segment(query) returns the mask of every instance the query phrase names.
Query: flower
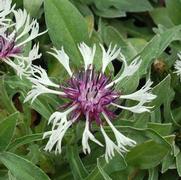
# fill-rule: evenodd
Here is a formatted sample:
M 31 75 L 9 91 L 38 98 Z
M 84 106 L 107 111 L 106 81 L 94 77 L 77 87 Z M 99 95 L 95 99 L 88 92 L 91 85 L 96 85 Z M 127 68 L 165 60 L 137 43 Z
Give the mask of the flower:
M 178 56 L 179 58 L 174 65 L 175 69 L 176 69 L 175 73 L 179 76 L 180 76 L 180 80 L 181 78 L 181 52 L 177 54 L 179 55 Z
M 52 55 L 57 58 L 60 63 L 64 66 L 70 77 L 63 85 L 56 84 L 50 80 L 45 70 L 40 67 L 34 66 L 33 67 L 35 73 L 28 79 L 33 83 L 33 87 L 25 99 L 25 102 L 32 100 L 32 103 L 40 94 L 47 93 L 55 94 L 70 101 L 68 103 L 63 105 L 64 111 L 61 112 L 57 111 L 50 116 L 48 123 L 52 123 L 52 129 L 49 131 L 44 133 L 44 137 L 50 137 L 44 150 L 51 151 L 55 147 L 55 153 L 61 153 L 61 146 L 62 140 L 67 130 L 80 119 L 78 118 L 83 115 L 85 118 L 85 128 L 82 137 L 82 145 L 84 153 L 90 153 L 91 149 L 89 145 L 89 139 L 100 146 L 105 146 L 97 139 L 92 132 L 92 123 L 95 122 L 100 129 L 105 141 L 106 150 L 105 151 L 105 158 L 107 162 L 114 156 L 114 152 L 117 151 L 121 156 L 123 152 L 128 152 L 127 146 L 132 147 L 136 145 L 135 141 L 125 136 L 115 128 L 111 120 L 115 117 L 115 113 L 110 108 L 111 106 L 118 108 L 125 109 L 135 113 L 149 112 L 151 107 L 146 106 L 145 103 L 150 102 L 157 97 L 151 93 L 151 87 L 152 83 L 149 79 L 144 86 L 139 90 L 129 95 L 125 95 L 115 90 L 116 84 L 125 78 L 131 76 L 139 69 L 141 62 L 140 58 L 136 57 L 129 65 L 120 49 L 116 49 L 116 46 L 112 49 L 110 44 L 107 52 L 101 44 L 102 52 L 102 68 L 100 72 L 96 71 L 93 64 L 93 61 L 96 49 L 95 44 L 92 48 L 83 43 L 81 43 L 78 47 L 83 58 L 84 62 L 84 68 L 77 73 L 73 73 L 69 65 L 69 58 L 62 46 L 61 50 L 53 49 Z M 124 66 L 122 73 L 119 77 L 111 81 L 111 78 L 106 76 L 105 71 L 109 63 L 119 57 L 122 62 L 123 62 Z M 135 105 L 130 107 L 123 106 L 117 103 L 122 99 L 127 99 L 139 102 Z M 116 142 L 111 139 L 106 132 L 105 127 L 105 123 L 109 126 L 115 136 Z
M 19 58 L 18 55 L 14 61 L 13 62 L 10 58 L 6 58 L 6 61 L 5 62 L 13 68 L 16 72 L 18 76 L 22 79 L 23 75 L 24 77 L 28 77 L 33 73 L 32 64 L 33 60 L 35 60 L 41 57 L 41 54 L 38 54 L 39 48 L 39 44 L 35 44 L 32 49 L 29 53 L 27 57 L 20 56 Z
M 11 20 L 5 17 L 7 16 L 14 10 L 15 6 L 15 5 L 11 7 L 12 0 L 0 0 L 0 26 L 8 26 L 8 24 Z
M 12 67 L 13 68 L 14 68 L 18 75 L 22 78 L 22 75 L 26 75 L 31 74 L 29 70 L 30 67 L 31 69 L 30 63 L 34 60 L 40 58 L 41 56 L 42 55 L 38 54 L 39 45 L 35 45 L 31 51 L 30 49 L 29 55 L 25 57 L 23 50 L 28 42 L 32 41 L 32 40 L 46 32 L 39 33 L 39 25 L 36 19 L 31 20 L 29 15 L 26 10 L 20 10 L 22 9 L 14 10 L 14 5 L 11 9 L 11 0 L 0 0 L 0 25 L 4 22 L 8 21 L 8 25 L 6 26 L 0 27 L 0 60 L 6 63 Z M 5 19 L 6 15 L 10 14 L 11 12 L 14 14 L 15 22 L 12 21 L 14 20 L 9 19 Z

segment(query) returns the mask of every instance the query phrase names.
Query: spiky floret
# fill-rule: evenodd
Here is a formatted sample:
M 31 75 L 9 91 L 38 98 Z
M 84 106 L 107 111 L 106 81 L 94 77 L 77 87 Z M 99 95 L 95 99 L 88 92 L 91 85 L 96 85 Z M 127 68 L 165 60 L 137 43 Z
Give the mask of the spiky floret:
M 91 121 L 95 120 L 98 125 L 102 124 L 101 119 L 101 113 L 106 113 L 110 118 L 114 118 L 114 114 L 107 106 L 114 102 L 120 95 L 114 89 L 114 87 L 108 88 L 105 87 L 110 83 L 110 78 L 108 78 L 102 73 L 96 73 L 94 69 L 95 68 L 91 69 L 83 70 L 76 74 L 71 77 L 67 82 L 65 86 L 61 86 L 62 91 L 66 94 L 65 95 L 61 96 L 70 100 L 69 106 L 72 105 L 77 105 L 76 109 L 71 113 L 76 114 L 84 115 L 89 114 L 89 120 Z
M 40 67 L 34 66 L 32 67 L 33 71 L 32 77 L 29 78 L 33 85 L 32 89 L 28 94 L 24 102 L 31 100 L 34 101 L 38 95 L 49 93 L 59 95 L 60 98 L 66 98 L 69 102 L 60 107 L 64 110 L 61 112 L 57 111 L 53 113 L 49 119 L 49 123 L 52 123 L 52 129 L 49 131 L 44 133 L 44 138 L 49 136 L 49 140 L 44 150 L 50 151 L 55 147 L 55 153 L 61 153 L 61 146 L 62 140 L 67 130 L 83 116 L 85 117 L 85 128 L 82 137 L 82 145 L 84 153 L 90 153 L 91 151 L 89 144 L 89 139 L 100 146 L 104 146 L 94 135 L 91 130 L 91 123 L 96 122 L 104 138 L 106 148 L 105 155 L 106 161 L 113 157 L 115 149 L 121 156 L 123 152 L 127 152 L 127 146 L 131 147 L 136 145 L 135 141 L 125 136 L 115 128 L 111 120 L 114 118 L 115 114 L 111 108 L 119 108 L 128 110 L 135 113 L 149 112 L 151 107 L 146 106 L 145 103 L 150 102 L 157 97 L 151 93 L 151 87 L 152 83 L 149 79 L 146 84 L 139 90 L 131 94 L 123 94 L 122 92 L 115 90 L 115 85 L 126 77 L 132 76 L 138 69 L 141 63 L 140 57 L 137 57 L 128 65 L 126 60 L 120 49 L 116 50 L 116 45 L 112 51 L 110 45 L 107 52 L 101 44 L 103 54 L 102 59 L 102 68 L 100 72 L 98 72 L 94 69 L 93 60 L 96 49 L 95 44 L 92 49 L 83 43 L 78 46 L 84 61 L 84 69 L 76 73 L 73 73 L 69 65 L 69 58 L 63 48 L 60 50 L 53 49 L 55 53 L 51 52 L 50 54 L 57 58 L 67 71 L 70 77 L 65 83 L 60 85 L 56 84 L 49 79 L 45 70 Z M 111 77 L 105 76 L 105 71 L 109 63 L 113 60 L 119 57 L 123 62 L 124 66 L 121 75 L 116 79 L 111 80 Z M 136 105 L 129 107 L 120 105 L 120 99 L 128 99 L 139 102 Z M 115 136 L 116 142 L 110 139 L 104 127 L 106 123 L 111 129 Z
M 5 38 L 8 36 L 6 34 L 6 37 L 4 35 L 0 35 L 0 59 L 2 60 L 8 57 L 10 57 L 16 54 L 20 54 L 21 52 L 21 48 L 19 47 L 15 47 L 15 43 L 14 39 L 10 39 L 12 40 Z

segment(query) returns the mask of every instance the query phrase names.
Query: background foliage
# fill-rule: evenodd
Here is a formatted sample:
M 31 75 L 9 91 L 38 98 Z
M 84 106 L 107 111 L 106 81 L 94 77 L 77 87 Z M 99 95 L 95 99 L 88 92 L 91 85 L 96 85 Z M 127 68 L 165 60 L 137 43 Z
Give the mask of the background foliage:
M 45 53 L 53 46 L 59 48 L 63 45 L 71 58 L 71 65 L 74 66 L 75 72 L 82 64 L 82 60 L 76 45 L 83 41 L 90 45 L 102 43 L 107 47 L 110 43 L 119 45 L 130 63 L 134 57 L 139 54 L 143 61 L 138 73 L 132 77 L 119 84 L 119 88 L 124 92 L 128 93 L 140 88 L 149 77 L 154 81 L 153 93 L 159 97 L 149 104 L 153 107 L 152 112 L 137 115 L 124 111 L 120 112 L 114 122 L 117 129 L 137 141 L 138 145 L 130 150 L 125 156 L 125 159 L 117 154 L 107 165 L 103 156 L 104 150 L 91 143 L 92 151 L 91 155 L 83 155 L 81 148 L 81 137 L 84 125 L 84 122 L 80 122 L 77 126 L 71 129 L 64 139 L 63 144 L 63 151 L 61 155 L 54 155 L 54 153 L 48 153 L 43 150 L 47 139 L 42 140 L 42 134 L 48 129 L 47 124 L 48 119 L 62 101 L 57 96 L 45 95 L 40 97 L 32 104 L 27 103 L 23 104 L 24 97 L 31 86 L 26 80 L 20 80 L 5 64 L 1 63 L 0 70 L 0 161 L 0 179 L 19 180 L 46 180 L 50 179 L 55 180 L 68 180 L 73 179 L 78 180 L 82 179 L 89 180 L 113 179 L 130 180 L 177 180 L 181 174 L 181 99 L 181 86 L 180 79 L 174 73 L 173 64 L 177 58 L 177 54 L 181 48 L 181 0 L 69 0 L 19 0 L 14 0 L 18 8 L 26 8 L 33 18 L 37 18 L 40 23 L 41 30 L 49 29 L 47 33 L 35 41 L 40 43 L 40 48 L 43 55 L 41 59 L 36 61 L 36 63 L 47 69 L 50 76 L 60 83 L 66 78 L 67 74 L 54 58 Z M 121 68 L 121 63 L 119 59 L 113 62 L 113 65 L 107 73 L 117 74 Z M 96 50 L 96 67 L 99 68 L 101 64 L 101 49 Z M 127 101 L 128 104 L 133 102 Z

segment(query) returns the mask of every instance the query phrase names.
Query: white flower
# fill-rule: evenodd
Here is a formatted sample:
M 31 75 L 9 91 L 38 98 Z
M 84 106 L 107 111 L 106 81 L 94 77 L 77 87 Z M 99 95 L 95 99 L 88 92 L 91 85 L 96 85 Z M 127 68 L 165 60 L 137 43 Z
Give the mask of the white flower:
M 28 11 L 24 10 L 19 9 L 14 11 L 13 11 L 15 18 L 15 27 L 17 32 L 23 28 L 23 29 L 18 39 L 20 38 L 29 32 L 31 28 L 30 23 L 30 15 L 26 12 Z
M 149 112 L 151 107 L 145 105 L 145 103 L 150 102 L 157 97 L 151 93 L 151 87 L 152 83 L 149 79 L 144 86 L 139 90 L 130 94 L 125 95 L 120 93 L 115 90 L 113 85 L 115 85 L 126 77 L 132 76 L 139 68 L 141 61 L 139 57 L 136 58 L 128 65 L 127 61 L 120 51 L 120 49 L 116 50 L 116 45 L 111 52 L 111 45 L 107 52 L 101 44 L 103 56 L 103 62 L 101 71 L 96 71 L 93 64 L 94 55 L 96 50 L 94 45 L 92 49 L 82 42 L 78 47 L 83 57 L 85 68 L 73 74 L 69 65 L 69 58 L 62 46 L 61 50 L 53 49 L 55 53 L 50 53 L 62 64 L 69 74 L 70 77 L 63 86 L 56 84 L 49 79 L 46 71 L 39 67 L 32 67 L 33 71 L 32 76 L 30 79 L 33 84 L 33 89 L 28 94 L 28 95 L 24 101 L 33 100 L 42 93 L 52 93 L 57 95 L 61 98 L 65 98 L 69 102 L 63 106 L 66 110 L 62 112 L 58 111 L 52 114 L 48 122 L 53 124 L 51 131 L 45 132 L 44 137 L 50 137 L 44 150 L 51 151 L 55 146 L 55 152 L 61 152 L 61 142 L 67 130 L 76 122 L 82 114 L 85 118 L 85 127 L 82 136 L 82 149 L 85 154 L 91 152 L 91 148 L 88 141 L 90 140 L 102 147 L 103 143 L 97 139 L 94 133 L 93 134 L 91 123 L 94 122 L 98 125 L 100 132 L 104 138 L 105 144 L 105 158 L 107 162 L 113 157 L 116 150 L 122 157 L 124 152 L 128 152 L 128 147 L 132 147 L 136 145 L 135 141 L 125 136 L 115 128 L 110 119 L 114 113 L 108 108 L 111 106 L 124 109 L 136 113 Z M 110 78 L 103 74 L 108 64 L 113 60 L 118 57 L 118 54 L 125 65 L 120 76 L 111 82 L 110 83 Z M 127 99 L 139 102 L 136 105 L 129 107 L 114 103 L 120 99 Z M 106 124 L 102 122 L 106 122 L 107 126 L 111 129 L 115 137 L 116 143 L 108 137 L 108 134 L 103 126 Z
M 175 72 L 179 77 L 180 75 L 180 80 L 181 78 L 181 52 L 177 54 L 179 55 L 178 56 L 179 58 L 176 62 L 174 66 L 176 70 Z
M 5 58 L 5 62 L 15 70 L 18 76 L 22 79 L 22 77 L 26 77 L 27 78 L 32 75 L 33 71 L 33 67 L 32 63 L 34 59 L 35 60 L 41 57 L 41 54 L 38 54 L 39 49 L 39 45 L 38 44 L 33 46 L 32 50 L 30 50 L 29 55 L 26 57 L 17 55 L 13 55 L 11 56 L 15 58 L 15 60 L 14 61 L 9 58 Z
M 15 7 L 15 5 L 14 5 L 11 7 L 12 0 L 0 0 L 0 26 L 5 26 L 5 27 L 9 26 L 9 24 L 11 20 L 5 17 L 7 16 L 12 12 Z
M 14 10 L 14 5 L 12 8 L 11 5 L 12 0 L 0 0 L 0 45 L 1 49 L 0 54 L 0 59 L 12 67 L 16 70 L 17 74 L 21 79 L 23 75 L 24 76 L 28 76 L 28 74 L 31 74 L 31 67 L 32 61 L 41 57 L 41 54 L 38 54 L 39 46 L 40 45 L 35 45 L 29 53 L 28 57 L 25 56 L 23 52 L 24 52 L 24 46 L 29 42 L 46 32 L 39 33 L 39 25 L 36 19 L 31 20 L 30 16 L 27 12 L 26 10 L 20 10 L 22 9 Z M 9 15 L 12 11 L 15 18 L 15 22 L 14 23 L 13 17 L 10 19 L 5 19 L 7 15 Z M 7 22 L 9 24 L 7 26 L 3 25 L 4 22 Z

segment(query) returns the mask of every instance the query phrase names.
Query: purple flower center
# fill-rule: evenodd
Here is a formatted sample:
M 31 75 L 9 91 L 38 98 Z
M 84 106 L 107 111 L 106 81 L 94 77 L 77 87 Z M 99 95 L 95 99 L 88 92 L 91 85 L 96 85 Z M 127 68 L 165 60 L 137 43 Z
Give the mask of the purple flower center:
M 12 57 L 12 56 L 20 53 L 21 52 L 21 48 L 17 47 L 15 47 L 15 41 L 13 40 L 9 40 L 4 37 L 0 35 L 0 59 L 6 58 L 8 57 Z
M 66 107 L 76 105 L 76 109 L 73 111 L 72 115 L 74 116 L 81 115 L 85 115 L 89 114 L 89 117 L 90 121 L 96 121 L 97 124 L 101 124 L 101 113 L 106 113 L 110 118 L 114 117 L 114 113 L 110 110 L 109 109 L 109 105 L 113 102 L 119 97 L 119 93 L 114 90 L 114 87 L 110 88 L 105 87 L 110 83 L 110 78 L 107 78 L 104 74 L 100 73 L 96 73 L 94 69 L 92 70 L 89 69 L 85 71 L 82 71 L 74 75 L 69 79 L 67 83 L 68 84 L 65 88 L 65 86 L 61 86 L 61 87 L 66 95 L 62 97 L 64 97 L 69 99 L 70 101 L 71 102 L 63 106 Z

